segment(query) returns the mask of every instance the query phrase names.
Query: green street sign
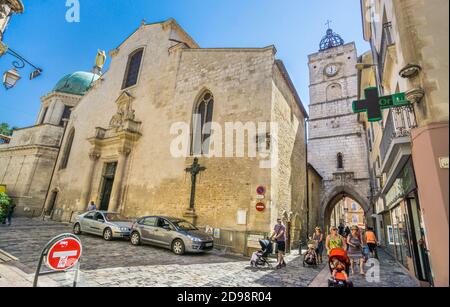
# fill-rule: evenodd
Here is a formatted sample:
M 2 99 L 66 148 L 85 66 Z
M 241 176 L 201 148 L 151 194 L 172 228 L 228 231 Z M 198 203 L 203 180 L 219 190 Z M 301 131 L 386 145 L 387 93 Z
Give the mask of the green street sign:
M 359 113 L 366 112 L 368 116 L 368 120 L 372 122 L 382 121 L 382 110 L 385 109 L 409 105 L 412 103 L 406 99 L 405 93 L 399 93 L 387 96 L 379 97 L 378 89 L 375 87 L 371 87 L 364 90 L 366 99 L 362 100 L 354 101 L 352 107 L 354 113 Z

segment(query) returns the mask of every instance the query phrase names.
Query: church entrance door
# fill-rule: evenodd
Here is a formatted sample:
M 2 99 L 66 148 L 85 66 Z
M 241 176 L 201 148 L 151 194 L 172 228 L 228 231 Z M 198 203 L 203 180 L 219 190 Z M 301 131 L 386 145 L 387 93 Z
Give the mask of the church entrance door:
M 114 163 L 107 163 L 105 167 L 105 171 L 104 171 L 102 188 L 101 193 L 100 210 L 107 211 L 108 209 L 112 191 L 114 180 L 116 170 L 117 166 L 117 162 L 112 162 Z

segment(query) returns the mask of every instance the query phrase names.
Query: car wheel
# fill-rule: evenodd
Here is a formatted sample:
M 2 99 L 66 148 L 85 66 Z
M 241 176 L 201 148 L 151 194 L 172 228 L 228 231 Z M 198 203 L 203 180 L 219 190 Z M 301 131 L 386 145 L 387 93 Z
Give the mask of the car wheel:
M 81 227 L 79 223 L 76 223 L 73 228 L 73 232 L 75 235 L 79 235 L 83 232 L 81 232 Z
M 139 246 L 141 244 L 141 240 L 140 235 L 138 232 L 133 232 L 131 235 L 130 242 L 131 240 L 131 244 L 135 246 Z
M 103 236 L 104 240 L 109 241 L 111 241 L 113 238 L 112 230 L 110 228 L 106 228 L 104 231 Z
M 177 255 L 183 255 L 185 252 L 185 247 L 183 241 L 179 239 L 176 239 L 172 244 L 172 251 Z

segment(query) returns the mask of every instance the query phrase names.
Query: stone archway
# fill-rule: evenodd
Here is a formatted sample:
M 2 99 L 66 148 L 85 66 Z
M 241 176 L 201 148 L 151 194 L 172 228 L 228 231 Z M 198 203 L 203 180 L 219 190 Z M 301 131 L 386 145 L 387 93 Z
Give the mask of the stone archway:
M 320 218 L 322 225 L 321 225 L 325 231 L 329 229 L 331 216 L 333 209 L 336 205 L 342 198 L 344 196 L 348 197 L 356 201 L 363 208 L 367 221 L 372 213 L 372 209 L 369 200 L 361 195 L 356 190 L 349 186 L 337 186 L 329 191 L 323 199 L 321 203 L 321 207 Z

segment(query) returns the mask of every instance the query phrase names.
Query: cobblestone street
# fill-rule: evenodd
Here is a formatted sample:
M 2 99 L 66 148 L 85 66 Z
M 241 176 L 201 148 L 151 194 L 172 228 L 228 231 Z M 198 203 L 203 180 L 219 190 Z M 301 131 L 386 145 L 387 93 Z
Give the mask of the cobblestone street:
M 329 274 L 323 265 L 317 268 L 304 268 L 301 259 L 296 251 L 287 257 L 288 267 L 282 270 L 262 269 L 253 269 L 249 267 L 247 258 L 222 254 L 218 251 L 200 255 L 175 256 L 171 251 L 148 246 L 132 247 L 129 242 L 123 241 L 105 242 L 102 238 L 88 235 L 82 235 L 83 253 L 79 286 L 100 287 L 116 286 L 125 287 L 163 287 L 167 286 L 174 287 L 206 287 L 210 286 L 227 287 L 292 287 L 325 286 Z M 0 249 L 19 259 L 13 264 L 25 272 L 23 279 L 31 283 L 41 249 L 55 235 L 71 231 L 71 226 L 64 224 L 26 219 L 15 219 L 12 227 L 0 226 Z M 359 277 L 354 280 L 356 286 L 416 286 L 415 282 L 385 253 L 381 253 L 381 278 L 380 283 L 370 283 Z M 43 285 L 50 285 L 69 286 L 73 279 L 72 273 L 54 275 Z M 0 283 L 4 274 L 0 266 Z
M 255 270 L 250 268 L 248 258 L 231 255 L 225 255 L 216 250 L 207 254 L 177 256 L 170 251 L 150 246 L 133 247 L 129 242 L 120 240 L 108 242 L 99 237 L 88 235 L 80 235 L 83 246 L 83 254 L 81 266 L 80 286 L 87 286 L 256 286 L 289 286 L 302 287 L 306 286 L 315 278 L 322 268 L 313 269 L 303 268 L 300 258 L 295 254 L 288 257 L 288 268 L 277 271 L 266 269 Z M 21 269 L 31 276 L 36 267 L 41 250 L 50 239 L 59 234 L 72 231 L 70 225 L 46 221 L 24 219 L 15 219 L 12 227 L 0 226 L 0 249 L 5 251 L 19 259 Z M 51 277 L 62 285 L 70 284 L 72 277 L 62 274 Z

